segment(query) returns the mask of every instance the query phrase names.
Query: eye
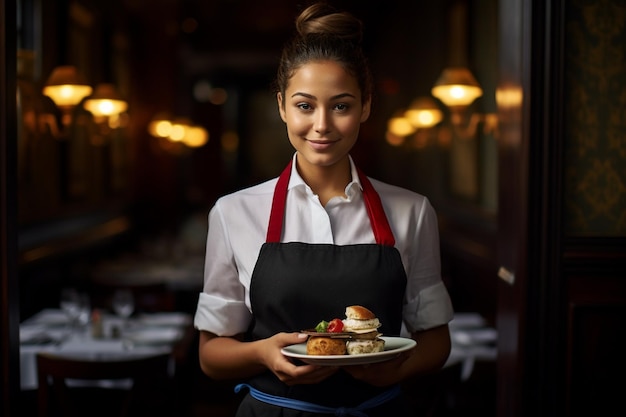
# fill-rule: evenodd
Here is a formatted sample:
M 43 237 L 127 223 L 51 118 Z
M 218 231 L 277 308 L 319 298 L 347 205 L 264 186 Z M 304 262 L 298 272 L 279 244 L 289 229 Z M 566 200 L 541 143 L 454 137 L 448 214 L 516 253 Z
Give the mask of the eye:
M 334 106 L 334 110 L 341 112 L 344 112 L 348 110 L 349 109 L 349 105 L 345 103 L 339 103 Z
M 297 107 L 302 110 L 304 111 L 308 111 L 312 109 L 312 106 L 308 103 L 303 102 L 301 103 L 297 103 L 296 106 Z

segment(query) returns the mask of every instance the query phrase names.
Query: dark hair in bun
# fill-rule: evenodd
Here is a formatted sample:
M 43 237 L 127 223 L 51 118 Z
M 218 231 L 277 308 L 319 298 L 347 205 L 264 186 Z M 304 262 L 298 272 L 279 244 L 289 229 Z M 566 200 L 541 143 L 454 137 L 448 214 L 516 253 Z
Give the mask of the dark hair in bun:
M 333 61 L 339 64 L 356 79 L 360 88 L 363 102 L 370 98 L 372 93 L 372 79 L 370 70 L 362 49 L 363 27 L 361 21 L 349 13 L 337 11 L 326 3 L 317 3 L 305 9 L 296 20 L 296 36 L 284 47 L 280 61 L 275 84 L 276 91 L 284 94 L 291 78 L 296 70 L 309 62 L 322 61 Z

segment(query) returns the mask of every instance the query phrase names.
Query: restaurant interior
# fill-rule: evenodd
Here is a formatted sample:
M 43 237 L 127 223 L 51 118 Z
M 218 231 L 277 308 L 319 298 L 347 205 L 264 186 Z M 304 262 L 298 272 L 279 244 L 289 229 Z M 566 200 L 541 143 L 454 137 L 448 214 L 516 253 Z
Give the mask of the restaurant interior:
M 212 381 L 198 369 L 196 332 L 191 321 L 202 286 L 208 211 L 219 196 L 277 176 L 293 154 L 271 90 L 281 48 L 293 32 L 294 17 L 311 1 L 269 0 L 1 0 L 3 33 L 2 165 L 2 375 L 1 416 L 60 415 L 62 403 L 48 407 L 42 388 L 47 379 L 38 374 L 45 364 L 38 354 L 63 349 L 96 355 L 168 355 L 167 381 L 151 387 L 150 406 L 129 415 L 195 416 L 232 416 L 239 398 L 233 391 L 234 381 Z M 427 416 L 552 416 L 599 415 L 618 406 L 618 387 L 607 382 L 626 373 L 623 324 L 626 313 L 626 196 L 626 58 L 623 47 L 626 28 L 626 6 L 620 1 L 446 0 L 442 1 L 330 0 L 364 20 L 364 44 L 375 78 L 373 110 L 351 155 L 367 175 L 427 195 L 438 213 L 443 277 L 457 313 L 451 325 L 453 351 L 442 371 L 405 383 L 416 406 Z M 98 384 L 74 385 L 88 406 L 104 392 L 111 404 L 129 389 Z M 74 317 L 69 330 L 57 324 L 68 321 L 61 309 L 68 292 L 86 308 Z M 70 84 L 79 96 L 64 96 Z M 130 303 L 117 301 L 130 293 Z

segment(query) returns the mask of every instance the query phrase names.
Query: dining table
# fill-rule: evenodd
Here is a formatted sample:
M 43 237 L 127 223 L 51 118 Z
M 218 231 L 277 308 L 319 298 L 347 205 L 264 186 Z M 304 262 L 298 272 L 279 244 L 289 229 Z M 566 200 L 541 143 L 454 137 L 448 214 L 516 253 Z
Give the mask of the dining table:
M 466 381 L 471 377 L 476 363 L 481 362 L 495 362 L 497 358 L 497 346 L 498 334 L 496 329 L 490 325 L 482 315 L 476 312 L 457 312 L 449 324 L 451 343 L 451 349 L 450 354 L 444 367 L 448 367 L 459 364 L 461 368 L 460 377 L 462 381 Z
M 71 322 L 66 314 L 61 309 L 47 308 L 20 323 L 20 370 L 22 391 L 38 389 L 36 356 L 40 352 L 47 352 L 66 357 L 93 360 L 122 360 L 143 357 L 165 353 L 172 353 L 170 372 L 174 373 L 176 364 L 175 353 L 178 346 L 193 335 L 192 316 L 184 312 L 159 312 L 140 314 L 125 319 L 107 311 L 92 312 L 92 318 L 87 324 L 79 325 Z M 106 384 L 107 380 L 100 383 Z

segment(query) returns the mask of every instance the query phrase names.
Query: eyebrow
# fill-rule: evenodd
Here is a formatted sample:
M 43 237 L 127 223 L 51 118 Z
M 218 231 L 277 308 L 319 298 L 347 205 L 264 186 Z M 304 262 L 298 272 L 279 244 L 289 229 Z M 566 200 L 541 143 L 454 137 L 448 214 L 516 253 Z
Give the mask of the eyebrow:
M 348 97 L 356 99 L 356 98 L 353 94 L 347 93 L 342 93 L 331 97 L 331 100 L 336 100 Z M 292 98 L 298 96 L 303 96 L 303 97 L 315 100 L 317 99 L 315 96 L 307 93 L 301 92 L 297 92 L 291 95 Z

